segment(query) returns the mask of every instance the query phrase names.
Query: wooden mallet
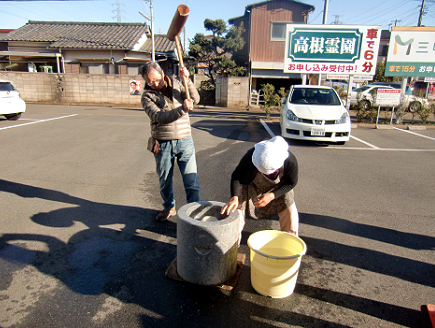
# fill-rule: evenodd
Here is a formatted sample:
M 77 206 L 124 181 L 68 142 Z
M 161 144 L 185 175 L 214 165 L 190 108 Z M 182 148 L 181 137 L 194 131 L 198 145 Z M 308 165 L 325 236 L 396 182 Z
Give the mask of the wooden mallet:
M 189 8 L 185 5 L 179 5 L 176 12 L 174 16 L 171 24 L 167 33 L 167 38 L 172 41 L 175 41 L 177 50 L 178 57 L 180 65 L 180 69 L 184 69 L 183 55 L 180 43 L 179 36 L 184 26 L 188 16 L 190 12 Z M 190 95 L 188 87 L 186 78 L 182 77 L 182 81 L 186 91 L 186 97 L 190 100 Z

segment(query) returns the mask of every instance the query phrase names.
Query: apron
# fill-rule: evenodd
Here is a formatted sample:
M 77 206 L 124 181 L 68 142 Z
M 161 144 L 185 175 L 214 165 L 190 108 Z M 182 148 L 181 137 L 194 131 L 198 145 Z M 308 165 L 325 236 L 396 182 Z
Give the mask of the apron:
M 259 172 L 254 179 L 249 185 L 243 185 L 241 193 L 241 210 L 248 212 L 249 216 L 255 219 L 260 219 L 269 218 L 289 207 L 294 203 L 294 194 L 293 189 L 289 192 L 271 201 L 267 206 L 260 208 L 255 208 L 254 203 L 260 195 L 268 192 L 272 192 L 278 189 L 282 185 L 280 184 L 283 174 L 281 169 L 278 177 L 274 180 L 270 179 L 263 174 Z

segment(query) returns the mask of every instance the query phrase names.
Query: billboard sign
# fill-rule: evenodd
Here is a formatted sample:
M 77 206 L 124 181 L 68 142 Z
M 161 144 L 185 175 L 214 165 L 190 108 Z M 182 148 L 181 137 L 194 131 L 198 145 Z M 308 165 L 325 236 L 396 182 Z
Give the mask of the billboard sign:
M 435 27 L 393 27 L 392 29 L 386 63 L 385 76 L 399 76 L 406 77 L 410 76 L 429 77 L 435 77 Z
M 381 26 L 325 25 L 287 24 L 284 66 L 284 73 L 302 73 L 352 75 L 358 74 L 365 75 L 375 75 L 376 64 L 380 40 L 381 30 Z

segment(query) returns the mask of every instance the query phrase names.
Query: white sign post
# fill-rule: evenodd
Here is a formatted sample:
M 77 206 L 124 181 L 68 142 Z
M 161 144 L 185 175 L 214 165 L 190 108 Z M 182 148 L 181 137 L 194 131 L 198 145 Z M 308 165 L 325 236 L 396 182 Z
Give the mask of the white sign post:
M 399 89 L 383 89 L 379 88 L 377 92 L 377 96 L 376 101 L 378 104 L 378 113 L 377 117 L 376 124 L 378 124 L 379 115 L 380 113 L 380 109 L 382 105 L 393 105 L 391 117 L 390 124 L 392 124 L 393 114 L 394 116 L 394 110 L 396 105 L 400 105 L 401 95 L 401 90 Z

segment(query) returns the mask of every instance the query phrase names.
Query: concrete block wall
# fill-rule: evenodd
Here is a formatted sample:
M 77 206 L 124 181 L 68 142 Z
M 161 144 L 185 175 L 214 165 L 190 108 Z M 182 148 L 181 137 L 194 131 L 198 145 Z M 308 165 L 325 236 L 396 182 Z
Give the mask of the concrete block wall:
M 130 80 L 138 80 L 142 82 L 142 88 L 144 83 L 143 79 L 140 75 L 114 74 L 96 74 L 54 73 L 12 72 L 0 71 L 0 79 L 9 80 L 13 82 L 15 86 L 20 92 L 22 98 L 27 102 L 34 102 L 79 105 L 124 106 L 136 107 L 141 108 L 140 96 L 134 96 L 130 95 Z M 217 106 L 239 108 L 245 108 L 249 106 L 249 77 L 234 77 L 218 76 L 216 82 L 216 99 L 215 103 Z
M 245 108 L 249 106 L 249 77 L 236 77 L 218 76 L 216 86 L 216 105 L 218 106 L 240 108 Z
M 140 75 L 111 75 L 97 74 L 99 75 L 64 73 L 65 74 L 49 73 L 7 72 L 0 72 L 0 79 L 11 80 L 20 93 L 21 97 L 27 102 L 35 102 L 61 104 L 82 104 L 112 106 L 122 106 L 141 107 L 140 96 L 134 96 L 130 95 L 130 80 L 139 80 L 145 83 Z
M 249 77 L 231 77 L 228 82 L 228 107 L 248 107 L 249 103 Z

